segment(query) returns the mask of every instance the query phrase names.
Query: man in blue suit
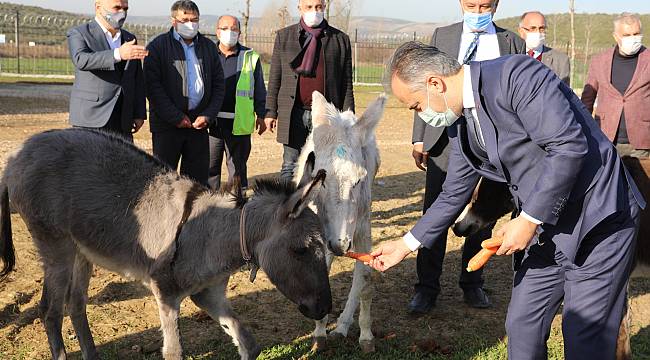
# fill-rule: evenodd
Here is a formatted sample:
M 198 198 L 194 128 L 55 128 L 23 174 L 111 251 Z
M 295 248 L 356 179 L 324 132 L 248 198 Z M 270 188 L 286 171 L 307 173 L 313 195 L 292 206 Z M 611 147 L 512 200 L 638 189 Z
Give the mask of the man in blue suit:
M 640 208 L 645 208 L 645 202 L 624 167 L 614 148 L 577 97 L 552 71 L 534 59 L 521 54 L 462 66 L 454 59 L 430 46 L 412 42 L 404 45 L 396 51 L 389 66 L 392 91 L 398 99 L 420 113 L 420 117 L 432 126 L 447 126 L 451 145 L 448 174 L 441 194 L 423 217 L 403 239 L 381 245 L 373 254 L 376 258 L 371 265 L 378 270 L 385 271 L 422 246 L 429 248 L 444 234 L 468 201 L 481 176 L 508 184 L 521 214 L 496 232 L 505 239 L 497 255 L 522 255 L 516 263 L 511 301 L 506 322 L 509 359 L 545 359 L 547 355 L 546 343 L 553 317 L 563 301 L 563 330 L 566 359 L 614 359 L 619 326 L 626 300 L 626 287 L 633 258 Z

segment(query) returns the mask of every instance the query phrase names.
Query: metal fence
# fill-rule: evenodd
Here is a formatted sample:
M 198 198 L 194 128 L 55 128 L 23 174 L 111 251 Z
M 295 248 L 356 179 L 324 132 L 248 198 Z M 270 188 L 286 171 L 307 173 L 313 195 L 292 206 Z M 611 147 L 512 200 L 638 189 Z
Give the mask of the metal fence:
M 69 57 L 65 33 L 70 28 L 91 20 L 91 17 L 54 17 L 13 14 L 0 14 L 0 74 L 9 74 L 71 77 L 75 73 Z M 353 51 L 354 84 L 381 84 L 385 65 L 394 50 L 401 44 L 412 39 L 428 43 L 432 34 L 402 33 L 371 33 L 354 30 L 350 32 Z M 271 30 L 265 33 L 259 32 L 248 33 L 246 45 L 255 49 L 260 53 L 265 71 L 268 72 L 275 35 Z M 594 48 L 590 49 L 576 48 L 576 69 L 574 69 L 574 88 L 582 88 L 590 56 L 605 49 Z M 147 43 L 156 36 L 169 30 L 169 27 L 131 24 L 125 28 L 137 36 L 142 43 Z M 569 52 L 568 44 L 557 44 L 559 49 Z M 207 36 L 215 41 L 216 35 L 208 33 Z

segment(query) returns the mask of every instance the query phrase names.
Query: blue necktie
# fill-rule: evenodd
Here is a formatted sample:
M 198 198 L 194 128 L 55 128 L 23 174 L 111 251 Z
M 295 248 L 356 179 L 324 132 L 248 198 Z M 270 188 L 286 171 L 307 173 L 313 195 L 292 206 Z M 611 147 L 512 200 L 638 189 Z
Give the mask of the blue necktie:
M 479 38 L 482 33 L 480 32 L 474 32 L 474 37 L 467 50 L 465 55 L 463 59 L 463 65 L 467 65 L 473 60 L 476 55 L 477 50 L 478 46 Z

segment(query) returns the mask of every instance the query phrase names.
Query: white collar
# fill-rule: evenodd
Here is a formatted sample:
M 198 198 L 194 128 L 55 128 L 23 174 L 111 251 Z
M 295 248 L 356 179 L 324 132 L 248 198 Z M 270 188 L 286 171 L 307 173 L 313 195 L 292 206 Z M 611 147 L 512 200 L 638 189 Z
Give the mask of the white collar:
M 114 37 L 110 32 L 103 24 L 98 16 L 97 17 L 96 15 L 95 20 L 98 24 L 102 30 L 105 35 L 109 38 L 111 38 L 114 40 L 116 40 L 120 38 L 121 34 L 121 30 L 118 30 L 115 35 Z
M 471 69 L 470 65 L 463 65 L 464 72 L 463 87 L 463 109 L 471 109 L 476 107 L 475 102 L 473 89 L 472 84 Z
M 496 34 L 496 30 L 495 26 L 493 22 L 491 22 L 486 29 L 484 33 L 484 34 L 488 34 L 491 35 Z M 474 33 L 463 21 L 463 34 L 472 34 Z

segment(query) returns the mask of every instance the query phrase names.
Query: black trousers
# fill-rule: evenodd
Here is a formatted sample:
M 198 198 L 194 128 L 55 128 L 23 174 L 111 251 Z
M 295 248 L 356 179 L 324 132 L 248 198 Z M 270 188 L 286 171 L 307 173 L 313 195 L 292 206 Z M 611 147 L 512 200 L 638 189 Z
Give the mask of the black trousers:
M 417 259 L 417 271 L 418 281 L 415 286 L 415 291 L 420 292 L 434 296 L 440 293 L 440 277 L 442 273 L 443 263 L 446 251 L 447 237 L 446 233 L 437 241 L 432 249 L 422 248 L 418 250 Z M 459 282 L 460 288 L 467 289 L 482 287 L 484 282 L 482 277 L 483 269 L 470 273 L 466 271 L 467 265 L 470 259 L 480 251 L 482 241 L 488 239 L 491 235 L 492 227 L 487 229 L 465 239 L 462 254 L 461 272 Z M 426 183 L 424 205 L 424 213 L 430 207 L 442 191 L 442 188 L 447 172 L 434 162 L 433 157 L 429 157 L 427 165 Z
M 284 145 L 283 161 L 280 174 L 280 178 L 288 180 L 292 180 L 293 176 L 302 147 L 303 147 L 308 136 L 311 132 L 312 126 L 312 120 L 311 111 L 297 107 L 292 108 L 289 143 Z
M 242 187 L 248 187 L 247 168 L 247 164 L 251 151 L 251 135 L 245 135 L 237 136 L 231 134 L 222 134 L 222 136 L 209 136 L 209 174 L 208 183 L 212 189 L 217 190 L 221 187 L 221 172 L 224 155 L 226 155 L 226 163 L 228 170 L 228 182 L 231 184 L 235 176 L 239 177 Z
M 158 158 L 173 169 L 178 169 L 179 162 L 181 163 L 180 170 L 181 175 L 185 175 L 208 187 L 209 149 L 209 136 L 207 130 L 183 129 L 176 129 L 172 130 L 152 133 L 153 151 Z

